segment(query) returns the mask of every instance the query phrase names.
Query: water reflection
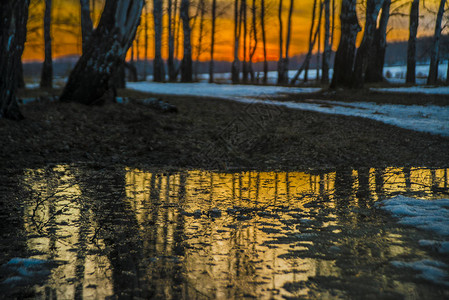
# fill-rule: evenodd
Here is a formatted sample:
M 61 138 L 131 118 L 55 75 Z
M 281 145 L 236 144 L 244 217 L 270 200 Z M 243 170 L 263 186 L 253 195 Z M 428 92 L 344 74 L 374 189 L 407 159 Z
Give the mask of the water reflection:
M 32 192 L 32 197 L 25 202 L 24 225 L 27 235 L 27 246 L 33 258 L 50 259 L 60 262 L 45 285 L 36 287 L 34 293 L 50 298 L 105 298 L 109 296 L 177 299 L 182 298 L 240 298 L 244 297 L 273 298 L 308 296 L 313 297 L 338 297 L 357 292 L 353 285 L 363 284 L 363 288 L 377 296 L 393 296 L 401 291 L 426 293 L 428 288 L 408 281 L 396 281 L 393 288 L 388 279 L 398 280 L 388 267 L 388 261 L 402 255 L 417 256 L 427 255 L 422 250 L 411 247 L 407 229 L 385 227 L 381 217 L 375 214 L 372 207 L 376 201 L 399 193 L 428 198 L 442 197 L 449 189 L 448 169 L 397 168 L 299 172 L 256 172 L 222 173 L 197 170 L 171 173 L 147 172 L 129 168 L 122 170 L 90 169 L 81 167 L 57 166 L 49 169 L 27 170 L 24 176 L 24 183 Z

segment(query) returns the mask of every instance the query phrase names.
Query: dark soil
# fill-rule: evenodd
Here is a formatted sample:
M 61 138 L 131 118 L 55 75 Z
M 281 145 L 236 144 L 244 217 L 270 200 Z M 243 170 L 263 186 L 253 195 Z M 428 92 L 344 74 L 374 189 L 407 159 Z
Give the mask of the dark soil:
M 163 113 L 140 103 L 110 104 L 103 106 L 89 106 L 45 101 L 35 102 L 21 106 L 26 119 L 19 122 L 0 119 L 0 168 L 34 167 L 51 163 L 72 163 L 81 162 L 154 167 L 224 169 L 228 168 L 265 170 L 270 169 L 295 169 L 318 168 L 404 166 L 449 167 L 449 138 L 410 131 L 367 119 L 331 115 L 278 108 L 264 105 L 247 105 L 222 100 L 186 97 L 165 97 L 164 100 L 178 107 L 178 113 Z M 404 97 L 378 94 L 378 101 L 401 103 Z M 124 90 L 120 94 L 137 98 L 149 97 L 145 94 Z M 364 100 L 369 99 L 358 92 L 350 99 Z M 325 99 L 340 100 L 338 92 L 333 97 Z M 414 94 L 413 99 L 420 97 Z

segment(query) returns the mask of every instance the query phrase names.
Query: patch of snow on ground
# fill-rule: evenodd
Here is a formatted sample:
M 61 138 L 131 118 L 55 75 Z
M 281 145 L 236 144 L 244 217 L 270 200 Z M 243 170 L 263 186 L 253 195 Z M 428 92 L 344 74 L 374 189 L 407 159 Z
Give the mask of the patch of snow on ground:
M 336 101 L 302 102 L 297 102 L 262 100 L 260 98 L 265 97 L 280 95 L 284 93 L 308 93 L 318 91 L 318 89 L 310 88 L 298 88 L 271 86 L 234 85 L 220 84 L 194 83 L 185 84 L 177 83 L 168 83 L 138 82 L 136 83 L 128 83 L 128 88 L 140 91 L 163 95 L 181 95 L 211 97 L 235 101 L 248 104 L 255 103 L 265 104 L 294 109 L 313 111 L 322 113 L 361 117 L 376 120 L 388 124 L 397 126 L 402 128 L 445 136 L 449 136 L 449 107 L 431 106 L 380 104 L 365 102 L 353 102 L 349 103 Z M 260 99 L 250 98 L 252 97 L 259 97 Z
M 399 223 L 401 224 L 413 226 L 421 229 L 431 231 L 443 236 L 449 237 L 449 199 L 426 200 L 411 198 L 400 195 L 383 201 L 377 206 L 389 212 L 395 217 L 399 218 Z
M 409 268 L 414 270 L 420 273 L 417 277 L 419 277 L 434 283 L 449 286 L 449 274 L 442 268 L 448 268 L 448 265 L 438 261 L 428 260 L 420 260 L 422 261 L 410 262 L 406 262 L 394 261 L 390 263 L 397 268 Z
M 13 258 L 5 264 L 0 267 L 2 274 L 7 274 L 6 279 L 0 283 L 2 285 L 23 285 L 27 284 L 41 280 L 45 278 L 50 274 L 49 265 L 49 261 L 37 259 L 25 258 Z
M 128 82 L 126 87 L 131 89 L 148 92 L 161 95 L 176 95 L 195 96 L 225 98 L 233 96 L 238 97 L 259 97 L 277 95 L 288 93 L 310 93 L 319 91 L 319 88 L 296 88 L 276 86 L 239 85 L 225 84 L 193 83 L 166 83 L 144 82 Z
M 420 86 L 410 86 L 412 87 L 408 87 L 386 88 L 371 88 L 371 90 L 382 92 L 399 93 L 407 93 L 422 94 L 443 95 L 449 95 L 449 87 L 445 86 L 445 87 Z M 448 103 L 449 105 L 449 101 L 448 99 Z

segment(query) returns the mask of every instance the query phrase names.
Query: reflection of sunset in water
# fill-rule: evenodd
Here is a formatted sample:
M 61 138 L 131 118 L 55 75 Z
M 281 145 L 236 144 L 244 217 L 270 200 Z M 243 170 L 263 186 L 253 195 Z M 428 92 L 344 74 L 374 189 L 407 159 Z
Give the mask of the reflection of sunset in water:
M 69 298 L 80 296 L 87 298 L 103 298 L 114 294 L 131 295 L 147 298 L 217 298 L 222 299 L 247 297 L 274 298 L 323 295 L 315 278 L 336 278 L 344 282 L 349 274 L 345 267 L 352 264 L 373 264 L 380 260 L 383 264 L 402 255 L 423 255 L 422 251 L 415 251 L 407 240 L 408 229 L 387 228 L 383 224 L 382 218 L 373 213 L 373 203 L 399 193 L 428 198 L 439 197 L 438 189 L 447 190 L 449 184 L 448 169 L 398 168 L 297 172 L 262 172 L 252 171 L 229 173 L 196 170 L 170 173 L 149 172 L 127 168 L 117 175 L 102 169 L 98 171 L 66 166 L 58 166 L 51 169 L 27 170 L 23 179 L 34 195 L 26 204 L 24 213 L 25 229 L 28 234 L 27 246 L 35 258 L 55 260 L 59 262 L 45 285 L 35 289 L 41 295 Z M 389 289 L 383 275 L 361 267 L 356 278 L 369 278 L 378 288 Z M 420 287 L 411 283 L 397 281 L 396 291 L 419 291 Z

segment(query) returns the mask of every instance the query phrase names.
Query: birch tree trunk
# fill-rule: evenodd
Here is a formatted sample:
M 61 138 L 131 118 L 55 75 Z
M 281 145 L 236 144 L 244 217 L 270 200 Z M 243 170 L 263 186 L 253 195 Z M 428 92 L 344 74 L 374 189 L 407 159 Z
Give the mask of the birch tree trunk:
M 52 60 L 52 49 L 51 26 L 51 20 L 52 0 L 45 0 L 44 26 L 44 38 L 45 56 L 42 69 L 40 86 L 43 88 L 52 88 L 53 71 Z
M 184 49 L 183 57 L 181 67 L 181 82 L 192 82 L 192 75 L 193 71 L 192 64 L 191 36 L 189 12 L 190 0 L 181 0 L 180 12 L 183 25 L 183 37 L 184 41 L 183 45 Z
M 386 40 L 387 26 L 389 21 L 391 0 L 384 0 L 382 6 L 382 11 L 381 16 L 379 21 L 379 25 L 375 32 L 374 36 L 373 45 L 370 51 L 368 66 L 366 71 L 365 78 L 365 82 L 383 82 L 383 68 L 385 60 L 386 44 L 387 46 Z
M 81 20 L 82 42 L 82 48 L 83 54 L 86 50 L 86 48 L 87 42 L 93 30 L 93 26 L 92 21 L 90 15 L 90 9 L 89 0 L 80 0 L 81 10 Z
M 93 32 L 86 48 L 86 52 L 82 54 L 71 74 L 60 98 L 61 101 L 70 102 L 68 101 L 78 102 L 86 104 L 99 104 L 115 98 L 115 88 L 110 80 L 112 75 L 116 72 L 117 66 L 124 61 L 125 56 L 134 39 L 142 10 L 144 0 L 106 0 L 103 12 L 98 26 L 94 32 Z
M 239 9 L 239 0 L 235 0 L 234 5 L 234 59 L 232 63 L 231 70 L 231 74 L 232 82 L 235 83 L 239 83 L 239 73 L 240 69 L 239 67 L 240 63 L 238 53 L 239 55 L 239 43 L 240 35 L 239 31 L 240 26 Z
M 164 79 L 164 65 L 162 59 L 161 51 L 162 45 L 162 27 L 163 5 L 163 0 L 153 0 L 153 6 L 154 28 L 154 32 L 155 32 L 154 36 L 155 40 L 154 44 L 155 50 L 155 55 L 153 63 L 153 80 L 156 82 L 162 82 Z
M 341 33 L 338 49 L 335 56 L 334 65 L 334 72 L 330 88 L 334 88 L 342 86 L 347 87 L 351 87 L 355 52 L 355 45 L 357 33 L 361 30 L 356 13 L 356 0 L 342 0 L 342 5 L 340 17 L 341 23 Z
M 261 21 L 262 41 L 263 45 L 263 54 L 264 58 L 263 67 L 263 74 L 264 72 L 263 79 L 263 83 L 265 84 L 267 83 L 268 75 L 268 66 L 267 57 L 266 40 L 265 21 L 265 0 L 261 0 L 261 11 L 260 15 Z
M 28 17 L 28 12 L 29 0 L 17 0 L 13 1 L 0 1 L 0 118 L 6 118 L 16 120 L 24 119 L 20 111 L 16 100 L 17 76 L 17 72 L 20 62 L 26 37 L 26 25 Z
M 216 20 L 216 0 L 212 0 L 212 18 L 211 23 L 212 21 L 211 32 L 211 38 L 210 55 L 209 74 L 209 83 L 213 83 L 214 81 L 214 48 L 215 44 Z
M 416 45 L 417 33 L 419 22 L 419 0 L 413 0 L 411 5 L 410 16 L 410 26 L 408 43 L 407 48 L 407 66 L 406 83 L 415 84 L 416 80 Z
M 369 57 L 370 57 L 373 45 L 374 37 L 376 30 L 376 24 L 380 9 L 382 4 L 382 0 L 368 0 L 366 10 L 366 19 L 364 33 L 362 41 L 357 53 L 354 67 L 353 80 L 353 87 L 358 88 L 362 88 L 365 80 L 365 75 L 368 65 Z
M 325 17 L 324 24 L 324 48 L 322 64 L 322 72 L 321 83 L 326 84 L 330 83 L 329 82 L 329 63 L 331 51 L 330 38 L 330 0 L 324 0 L 323 5 L 324 3 L 324 19 Z
M 447 0 L 441 0 L 440 3 L 435 25 L 432 48 L 430 58 L 430 65 L 428 77 L 427 84 L 434 84 L 437 82 L 438 72 L 439 50 L 439 46 L 442 28 L 441 27 L 442 19 L 444 12 L 444 7 Z

